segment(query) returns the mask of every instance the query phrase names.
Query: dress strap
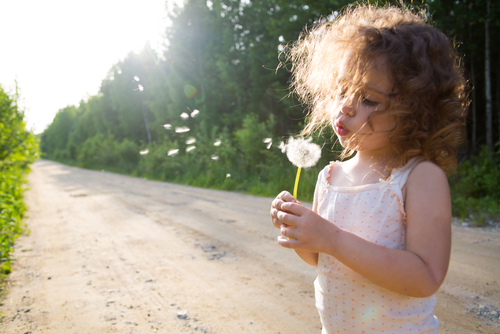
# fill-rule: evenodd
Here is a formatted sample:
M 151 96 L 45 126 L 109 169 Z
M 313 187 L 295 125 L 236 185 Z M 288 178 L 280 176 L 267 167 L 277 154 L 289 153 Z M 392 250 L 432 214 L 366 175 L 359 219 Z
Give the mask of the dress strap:
M 394 177 L 393 181 L 396 181 L 400 189 L 402 189 L 405 184 L 406 183 L 409 176 L 414 167 L 420 163 L 423 159 L 419 157 L 415 157 L 415 158 L 410 159 L 406 165 L 394 172 L 397 174 Z

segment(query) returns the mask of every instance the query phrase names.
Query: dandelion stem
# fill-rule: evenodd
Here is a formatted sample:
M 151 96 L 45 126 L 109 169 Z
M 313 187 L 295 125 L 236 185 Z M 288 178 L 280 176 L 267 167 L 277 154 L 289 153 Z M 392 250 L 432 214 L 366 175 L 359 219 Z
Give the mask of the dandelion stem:
M 301 171 L 301 167 L 298 167 L 298 168 L 295 181 L 294 190 L 293 195 L 296 200 L 297 198 L 297 192 L 299 180 Z

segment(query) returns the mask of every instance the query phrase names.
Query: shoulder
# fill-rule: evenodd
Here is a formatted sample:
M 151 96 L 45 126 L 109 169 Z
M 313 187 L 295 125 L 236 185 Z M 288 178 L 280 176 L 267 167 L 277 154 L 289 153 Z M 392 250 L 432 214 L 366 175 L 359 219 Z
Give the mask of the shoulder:
M 447 181 L 447 177 L 445 173 L 442 168 L 441 168 L 436 164 L 427 160 L 423 160 L 418 163 L 411 171 L 408 177 L 408 183 L 419 183 L 423 182 L 425 183 L 435 181 Z
M 440 198 L 445 199 L 450 197 L 448 181 L 446 174 L 439 166 L 432 162 L 424 160 L 418 163 L 411 171 L 405 186 L 405 199 L 412 199 L 424 197 L 428 199 L 435 198 Z

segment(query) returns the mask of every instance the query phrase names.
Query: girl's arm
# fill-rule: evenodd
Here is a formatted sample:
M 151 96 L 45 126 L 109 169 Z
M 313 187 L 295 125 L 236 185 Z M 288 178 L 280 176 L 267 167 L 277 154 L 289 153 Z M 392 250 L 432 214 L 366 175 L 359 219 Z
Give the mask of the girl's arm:
M 301 205 L 293 196 L 293 195 L 286 191 L 282 191 L 276 198 L 272 203 L 271 210 L 271 219 L 275 227 L 280 228 L 284 223 L 277 219 L 276 217 L 278 210 L 276 206 L 280 204 L 285 202 L 294 203 Z M 311 252 L 307 250 L 294 249 L 297 255 L 305 262 L 313 266 L 317 266 L 318 260 L 318 252 Z M 317 190 L 314 195 L 313 212 L 317 212 Z M 278 241 L 282 239 L 287 240 L 281 236 L 278 237 Z
M 375 244 L 342 229 L 308 209 L 295 203 L 283 202 L 275 203 L 278 209 L 277 218 L 284 223 L 296 228 L 281 226 L 282 235 L 296 240 L 279 239 L 282 246 L 312 253 L 322 252 L 333 256 L 347 266 L 378 285 L 395 292 L 415 297 L 426 297 L 435 293 L 445 278 L 449 262 L 451 243 L 451 202 L 447 178 L 443 171 L 433 163 L 423 162 L 416 166 L 410 174 L 406 186 L 405 206 L 407 217 L 407 239 L 406 250 L 391 249 Z

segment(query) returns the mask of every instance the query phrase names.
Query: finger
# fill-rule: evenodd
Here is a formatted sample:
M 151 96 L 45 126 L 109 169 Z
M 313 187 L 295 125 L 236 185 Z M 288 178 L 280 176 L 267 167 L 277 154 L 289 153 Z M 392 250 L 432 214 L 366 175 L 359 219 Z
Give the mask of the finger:
M 283 236 L 279 236 L 277 239 L 279 244 L 283 247 L 288 248 L 293 248 L 294 246 L 297 242 L 296 240 L 290 240 Z
M 287 225 L 296 226 L 296 222 L 297 216 L 293 215 L 293 214 L 283 211 L 278 211 L 276 218 L 283 223 Z
M 272 218 L 272 222 L 273 224 L 276 228 L 280 228 L 283 223 L 278 219 L 276 218 Z
M 295 202 L 296 203 L 287 202 L 285 202 L 281 204 L 280 210 L 290 213 L 291 213 L 297 216 L 300 216 L 306 212 L 307 212 L 308 209 L 303 206 L 299 203 Z
M 293 196 L 292 194 L 291 194 L 287 191 L 283 191 L 278 195 L 278 199 L 279 198 L 285 202 L 296 202 L 296 200 Z

